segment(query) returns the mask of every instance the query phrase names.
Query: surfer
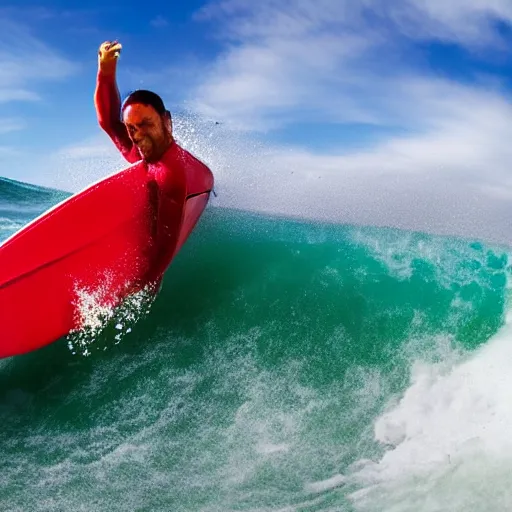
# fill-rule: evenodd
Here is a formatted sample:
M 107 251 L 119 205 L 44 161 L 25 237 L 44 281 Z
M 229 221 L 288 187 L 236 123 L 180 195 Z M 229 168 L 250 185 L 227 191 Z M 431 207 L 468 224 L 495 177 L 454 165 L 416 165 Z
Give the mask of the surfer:
M 169 261 L 176 244 L 175 238 L 179 230 L 175 228 L 181 222 L 182 206 L 186 198 L 212 192 L 214 180 L 212 172 L 206 165 L 179 145 L 173 137 L 172 117 L 160 96 L 149 90 L 135 90 L 121 103 L 116 80 L 116 66 L 122 47 L 118 41 L 106 41 L 100 45 L 98 52 L 98 67 L 94 100 L 99 125 L 109 136 L 117 148 L 128 162 L 133 163 L 143 160 L 147 166 L 150 201 L 154 208 L 154 220 L 153 227 L 156 255 L 156 261 L 153 269 L 156 274 L 160 273 Z
M 173 159 L 184 158 L 206 172 L 211 172 L 206 166 L 177 144 L 173 137 L 171 113 L 165 108 L 162 98 L 155 93 L 147 90 L 137 90 L 133 92 L 121 103 L 116 81 L 116 66 L 122 47 L 118 41 L 111 42 L 107 41 L 100 45 L 98 53 L 98 72 L 94 99 L 98 120 L 101 127 L 109 136 L 122 154 L 130 163 L 134 163 L 142 159 L 149 163 L 154 163 L 166 158 L 166 152 L 173 150 Z

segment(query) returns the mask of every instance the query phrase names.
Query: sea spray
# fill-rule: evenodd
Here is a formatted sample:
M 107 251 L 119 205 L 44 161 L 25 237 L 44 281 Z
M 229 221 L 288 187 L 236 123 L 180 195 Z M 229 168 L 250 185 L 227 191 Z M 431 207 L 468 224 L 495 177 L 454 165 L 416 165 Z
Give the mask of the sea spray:
M 112 305 L 106 300 L 105 291 L 111 289 L 107 284 L 93 290 L 77 287 L 76 292 L 77 301 L 75 305 L 77 318 L 75 323 L 79 326 L 67 335 L 68 347 L 74 355 L 90 356 L 92 350 L 107 350 L 108 344 L 104 341 L 109 338 L 108 333 L 115 329 L 115 334 L 111 343 L 118 344 L 127 335 L 131 333 L 134 326 L 140 319 L 149 314 L 155 296 L 153 287 L 149 285 L 127 296 L 117 305 Z

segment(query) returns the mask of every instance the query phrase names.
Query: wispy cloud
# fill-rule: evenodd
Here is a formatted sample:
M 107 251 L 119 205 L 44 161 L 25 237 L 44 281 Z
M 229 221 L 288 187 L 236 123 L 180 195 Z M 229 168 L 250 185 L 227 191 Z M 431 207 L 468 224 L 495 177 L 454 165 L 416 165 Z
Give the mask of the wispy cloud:
M 82 189 L 90 183 L 127 166 L 127 163 L 107 136 L 103 132 L 80 142 L 63 147 L 51 153 L 45 160 L 44 164 L 54 171 L 47 174 L 44 185 L 74 192 Z
M 211 4 L 197 15 L 203 21 L 211 21 L 225 50 L 194 79 L 189 70 L 170 68 L 163 76 L 161 66 L 152 74 L 123 72 L 129 84 L 151 86 L 163 80 L 178 89 L 185 80 L 190 87 L 190 103 L 198 113 L 223 123 L 219 125 L 174 116 L 177 139 L 212 167 L 216 178 L 217 205 L 343 222 L 390 226 L 508 241 L 512 235 L 510 216 L 512 209 L 512 144 L 512 107 L 500 77 L 473 77 L 471 81 L 459 82 L 453 76 L 436 74 L 416 58 L 419 43 L 438 42 L 455 44 L 477 59 L 493 58 L 504 50 L 504 33 L 496 28 L 497 20 L 506 23 L 512 21 L 512 3 L 496 0 L 444 1 L 398 0 L 394 2 L 334 0 L 264 0 L 252 3 L 240 0 L 228 0 Z M 47 163 L 52 181 L 45 184 L 76 191 L 91 181 L 126 165 L 106 137 L 98 137 L 52 155 Z M 250 132 L 292 127 L 296 121 L 327 126 L 354 123 L 392 128 L 391 134 L 353 150 L 345 149 L 342 137 L 323 152 L 295 144 L 286 146 L 257 142 Z M 313 131 L 307 134 L 312 140 L 319 138 Z
M 483 94 L 461 86 L 447 90 L 441 86 L 430 91 L 431 96 L 453 104 L 448 116 L 438 121 L 436 128 L 423 133 L 391 137 L 383 142 L 350 152 L 332 150 L 327 153 L 296 146 L 257 144 L 246 134 L 237 134 L 222 127 L 204 129 L 202 133 L 185 130 L 184 144 L 210 164 L 215 173 L 218 196 L 214 201 L 217 205 L 335 222 L 394 227 L 444 234 L 458 235 L 508 243 L 512 236 L 510 213 L 512 209 L 512 149 L 509 138 L 512 127 L 512 106 L 496 93 Z M 432 85 L 426 82 L 423 86 L 426 90 Z
M 30 33 L 26 27 L 18 23 L 2 17 L 0 23 L 0 76 L 0 102 L 19 101 L 34 101 L 40 97 L 37 91 L 37 85 L 42 82 L 50 80 L 59 80 L 69 76 L 78 69 L 75 64 L 71 62 Z
M 348 0 L 291 0 L 280 2 L 269 0 L 253 3 L 236 0 L 226 0 L 208 5 L 197 14 L 198 20 L 213 21 L 218 28 L 217 37 L 226 43 L 225 49 L 194 92 L 194 105 L 201 114 L 228 122 L 239 128 L 265 130 L 299 121 L 321 121 L 329 123 L 389 124 L 418 122 L 416 106 L 421 97 L 400 85 L 420 76 L 429 79 L 428 72 L 419 68 L 410 52 L 416 42 L 435 41 L 456 43 L 472 51 L 504 49 L 501 34 L 496 29 L 496 20 L 512 21 L 512 4 L 504 1 L 485 2 L 481 0 L 445 2 L 439 1 L 401 0 L 385 3 L 375 0 L 355 2 Z
M 464 83 L 446 75 L 437 75 L 414 59 L 417 43 L 438 42 L 456 44 L 481 59 L 504 50 L 504 39 L 495 22 L 512 22 L 512 3 L 501 1 L 446 2 L 411 0 L 384 3 L 373 0 L 354 2 L 339 0 L 301 0 L 249 2 L 230 0 L 210 4 L 200 12 L 197 19 L 214 21 L 225 47 L 194 92 L 194 105 L 199 113 L 223 122 L 223 135 L 209 140 L 205 132 L 203 142 L 192 146 L 216 169 L 219 194 L 218 204 L 291 215 L 456 234 L 506 241 L 512 236 L 509 217 L 512 206 L 512 151 L 508 134 L 512 131 L 512 108 L 498 76 Z M 326 153 L 293 145 L 285 147 L 253 144 L 248 138 L 252 131 L 265 131 L 290 126 L 298 121 L 327 125 L 357 123 L 399 128 L 401 133 L 355 151 L 343 150 L 343 138 Z M 247 133 L 235 137 L 230 128 Z
M 247 126 L 251 129 L 267 129 L 304 118 L 312 120 L 337 117 L 341 120 L 368 122 L 376 120 L 376 114 L 358 103 L 348 91 L 358 91 L 364 86 L 366 73 L 357 63 L 374 47 L 379 36 L 361 31 L 349 31 L 338 23 L 329 23 L 343 18 L 343 3 L 327 2 L 315 9 L 312 2 L 295 2 L 291 5 L 268 2 L 251 6 L 232 1 L 209 6 L 201 12 L 201 17 L 220 21 L 221 35 L 229 43 L 228 48 L 211 68 L 195 92 L 196 108 L 203 114 L 231 123 L 239 128 Z M 351 74 L 343 73 L 343 69 L 351 69 Z
M 508 23 L 512 22 L 512 4 L 507 0 L 452 0 L 448 2 L 441 0 L 435 0 L 426 2 L 422 0 L 403 0 L 396 2 L 390 2 L 383 12 L 390 17 L 394 24 L 403 34 L 412 39 L 427 40 L 437 39 L 442 41 L 456 43 L 472 49 L 501 46 L 502 50 L 505 50 L 503 35 L 496 28 L 496 21 Z
M 280 2 L 273 0 L 263 0 L 257 3 L 250 3 L 243 0 L 219 0 L 210 3 L 199 10 L 196 16 L 198 20 L 213 20 L 223 23 L 223 30 L 220 36 L 228 40 L 237 41 L 250 38 L 260 39 L 272 36 L 293 37 L 301 36 L 319 30 L 334 29 L 338 32 L 355 32 L 364 29 L 366 34 L 404 35 L 411 39 L 424 40 L 435 39 L 459 43 L 468 46 L 494 45 L 500 38 L 500 34 L 496 29 L 496 21 L 512 22 L 512 4 L 506 0 L 454 0 L 447 2 L 440 0 L 397 0 L 393 2 L 383 2 L 379 0 L 365 0 L 356 2 L 349 0 L 284 0 Z
M 4 134 L 10 132 L 22 130 L 25 126 L 25 122 L 23 120 L 15 118 L 0 118 L 0 134 Z

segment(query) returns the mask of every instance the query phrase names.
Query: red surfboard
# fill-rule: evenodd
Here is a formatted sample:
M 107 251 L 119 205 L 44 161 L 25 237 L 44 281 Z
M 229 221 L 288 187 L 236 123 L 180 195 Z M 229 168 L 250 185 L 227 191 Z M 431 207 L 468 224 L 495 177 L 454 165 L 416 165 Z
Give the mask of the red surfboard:
M 172 216 L 168 221 L 171 236 L 166 237 L 165 262 L 159 261 L 157 275 L 152 267 L 155 263 L 150 249 L 154 230 L 147 167 L 140 162 L 95 183 L 58 204 L 31 222 L 0 245 L 0 358 L 26 353 L 49 344 L 81 327 L 80 298 L 83 293 L 96 294 L 105 305 L 114 306 L 127 296 L 147 284 L 148 277 L 158 280 L 184 243 L 199 219 L 208 201 L 209 191 L 186 196 L 186 185 L 173 203 Z

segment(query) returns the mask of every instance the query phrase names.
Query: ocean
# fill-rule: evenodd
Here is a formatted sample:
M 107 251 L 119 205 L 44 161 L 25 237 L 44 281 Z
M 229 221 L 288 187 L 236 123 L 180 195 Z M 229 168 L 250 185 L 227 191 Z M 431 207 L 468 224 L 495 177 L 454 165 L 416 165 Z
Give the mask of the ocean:
M 512 325 L 509 317 L 510 249 L 475 239 L 458 238 L 394 229 L 329 223 L 267 215 L 209 205 L 198 226 L 166 274 L 161 292 L 152 304 L 129 304 L 106 327 L 59 341 L 33 353 L 0 360 L 0 511 L 277 511 L 282 512 L 331 511 L 482 511 L 511 509 Z M 0 178 L 0 240 L 8 236 L 68 194 Z

